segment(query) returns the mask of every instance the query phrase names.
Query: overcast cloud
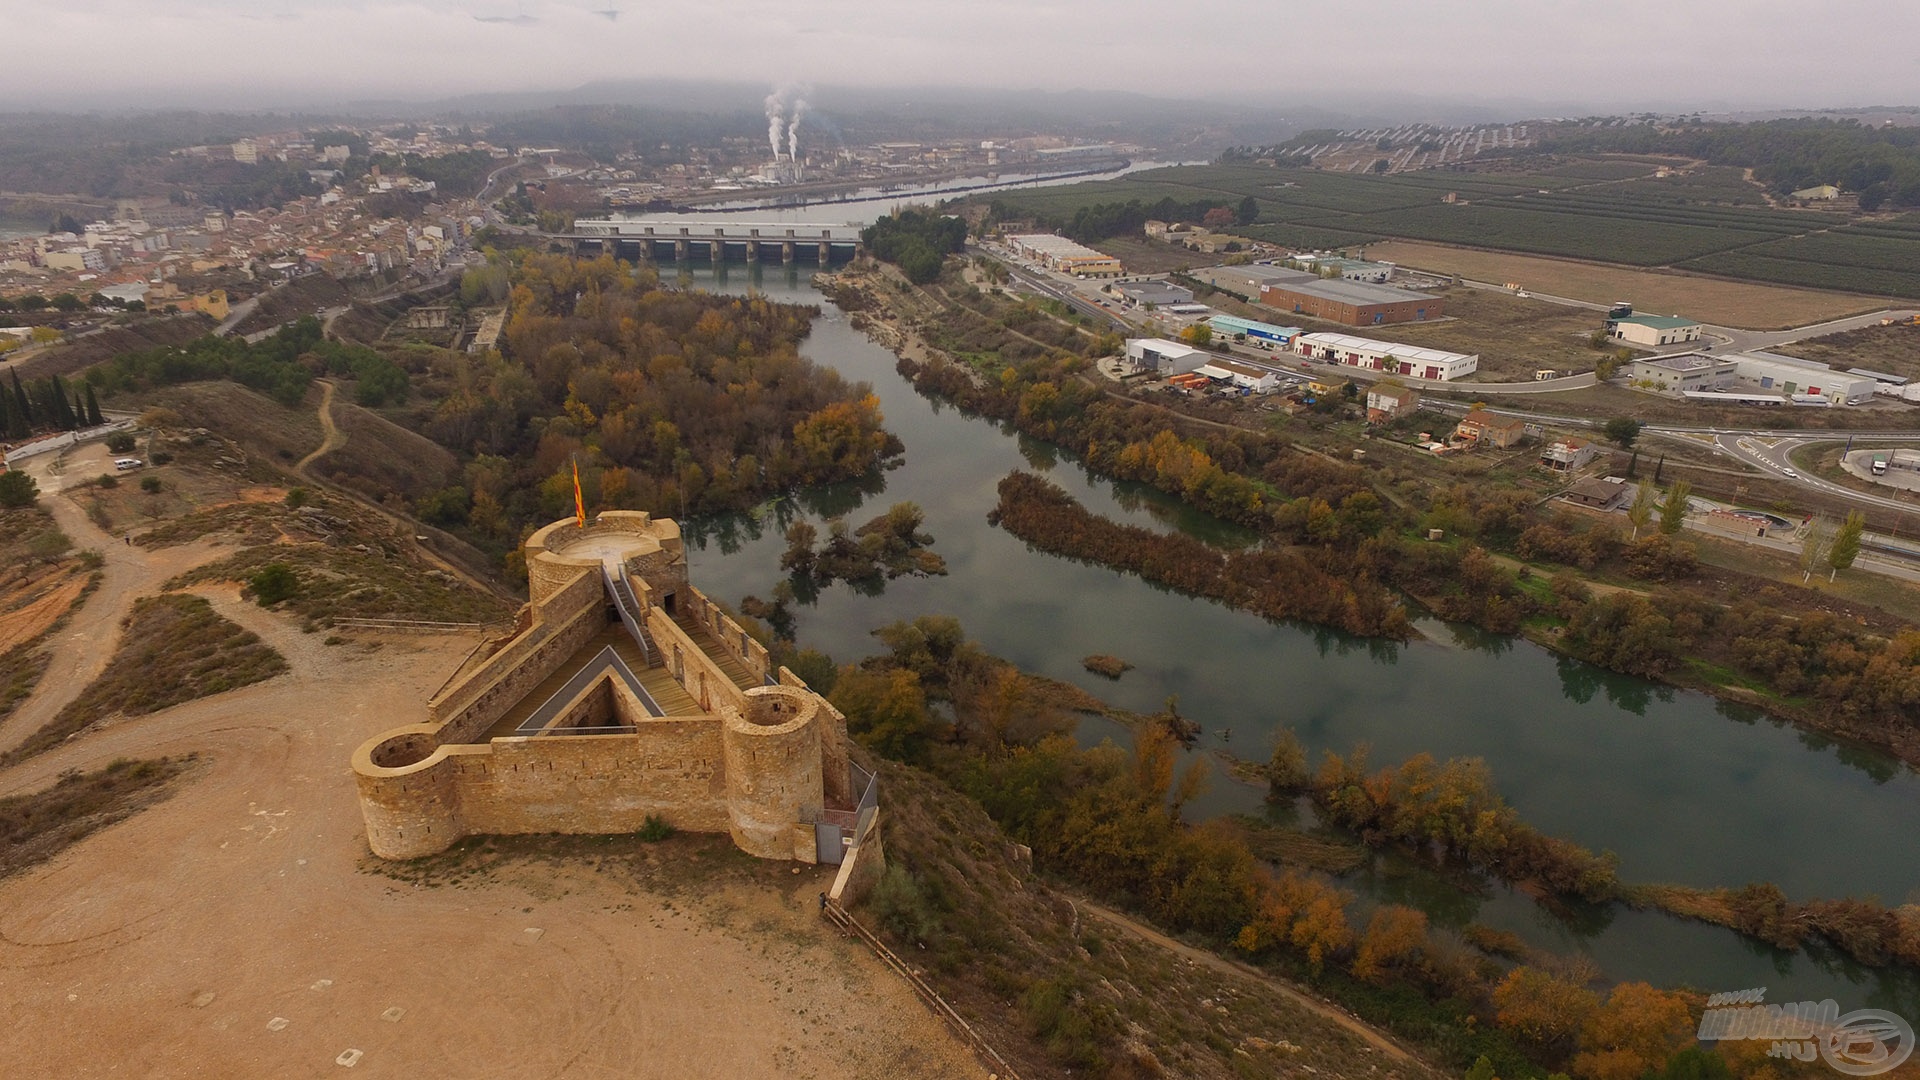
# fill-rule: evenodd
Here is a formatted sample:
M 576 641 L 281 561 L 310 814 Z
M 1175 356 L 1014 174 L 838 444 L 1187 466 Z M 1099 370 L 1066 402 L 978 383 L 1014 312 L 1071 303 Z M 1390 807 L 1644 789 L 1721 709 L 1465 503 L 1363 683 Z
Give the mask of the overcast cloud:
M 591 80 L 666 76 L 862 84 L 914 83 L 1057 89 L 1125 88 L 1170 97 L 1230 97 L 1249 104 L 1306 100 L 1333 107 L 1349 91 L 1375 102 L 1388 98 L 1534 103 L 1561 109 L 1830 107 L 1920 103 L 1920 4 L 1738 0 L 1220 0 L 1204 5 L 1151 0 L 714 0 L 668 3 L 650 0 L 15 0 L 20 4 L 0 78 L 0 106 L 153 105 L 186 99 L 269 106 L 390 98 L 428 99 L 473 92 L 565 89 Z

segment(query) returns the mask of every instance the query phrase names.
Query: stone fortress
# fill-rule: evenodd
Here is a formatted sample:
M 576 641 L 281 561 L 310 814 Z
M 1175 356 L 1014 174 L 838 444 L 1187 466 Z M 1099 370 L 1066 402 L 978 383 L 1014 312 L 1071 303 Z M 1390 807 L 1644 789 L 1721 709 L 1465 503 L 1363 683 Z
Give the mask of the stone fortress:
M 390 730 L 360 745 L 352 759 L 370 847 L 381 858 L 410 859 L 441 852 L 469 834 L 632 833 L 656 816 L 682 831 L 728 833 L 739 848 L 760 858 L 843 864 L 836 900 L 856 862 L 868 881 L 881 868 L 874 778 L 849 759 L 844 716 L 786 668 L 771 666 L 767 651 L 690 584 L 678 524 L 640 512 L 608 510 L 583 527 L 573 517 L 541 528 L 525 544 L 530 597 L 509 634 L 485 642 L 426 704 L 427 721 Z M 864 845 L 872 858 L 853 859 Z

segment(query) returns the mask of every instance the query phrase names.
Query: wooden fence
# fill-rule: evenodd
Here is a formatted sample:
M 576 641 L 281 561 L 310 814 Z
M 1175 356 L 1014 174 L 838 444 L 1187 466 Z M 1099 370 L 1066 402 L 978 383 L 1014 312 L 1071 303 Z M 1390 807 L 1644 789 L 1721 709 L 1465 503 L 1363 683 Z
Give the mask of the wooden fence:
M 877 956 L 906 981 L 929 1007 L 955 1031 L 992 1075 L 1002 1080 L 1019 1080 L 1018 1074 L 919 974 L 839 903 L 829 898 L 823 908 L 824 917 L 847 933 L 862 940 Z

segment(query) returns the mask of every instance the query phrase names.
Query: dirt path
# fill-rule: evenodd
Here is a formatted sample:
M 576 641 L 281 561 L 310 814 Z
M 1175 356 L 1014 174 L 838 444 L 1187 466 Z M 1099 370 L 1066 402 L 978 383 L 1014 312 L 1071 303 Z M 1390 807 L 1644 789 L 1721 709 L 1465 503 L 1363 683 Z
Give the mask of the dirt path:
M 332 407 L 337 387 L 331 380 L 321 379 L 322 397 L 318 407 L 318 418 L 324 433 L 324 438 L 321 446 L 300 460 L 294 467 L 294 471 L 301 476 L 308 476 L 307 469 L 317 459 L 344 446 L 347 440 L 345 434 L 339 430 L 332 417 Z
M 227 549 L 206 540 L 154 551 L 127 545 L 122 538 L 103 533 L 71 499 L 51 495 L 43 500 L 61 530 L 80 548 L 97 548 L 104 558 L 100 587 L 79 606 L 66 626 L 51 639 L 52 661 L 33 691 L 0 728 L 0 753 L 11 749 L 47 723 L 101 673 L 119 642 L 122 622 L 136 598 L 158 592 L 160 585 L 170 578 L 216 558 Z
M 1089 914 L 1170 951 L 1183 958 L 1219 972 L 1253 977 L 1270 986 L 1284 996 L 1362 1038 L 1369 1044 L 1397 1061 L 1423 1069 L 1427 1068 L 1425 1063 L 1368 1025 L 1335 1006 L 1300 991 L 1258 968 L 1183 944 L 1122 914 L 1087 900 L 1075 900 L 1079 907 Z
M 316 413 L 324 434 L 322 445 L 294 465 L 295 474 L 314 484 L 322 486 L 380 516 L 410 536 L 417 536 L 415 523 L 349 489 L 313 475 L 307 469 L 314 461 L 346 445 L 349 437 L 337 425 L 331 412 L 337 388 L 331 380 L 319 379 L 323 394 Z M 481 592 L 488 593 L 517 604 L 521 599 L 505 589 L 499 582 L 479 577 L 416 540 L 414 549 L 422 558 Z
M 725 841 L 611 842 L 586 854 L 521 857 L 431 888 L 378 872 L 367 851 L 348 755 L 367 736 L 420 717 L 423 699 L 472 645 L 470 636 L 358 636 L 335 646 L 239 599 L 231 586 L 198 591 L 288 657 L 284 676 L 90 731 L 0 775 L 0 796 L 42 789 L 68 768 L 94 769 L 117 757 L 200 754 L 169 799 L 0 884 L 0 995 L 9 1007 L 9 1038 L 0 1041 L 0 1074 L 19 1076 L 317 1076 L 342 1074 L 336 1059 L 360 1051 L 354 1075 L 452 1077 L 744 1077 L 977 1080 L 986 1075 L 895 976 L 819 919 L 815 897 L 832 882 L 831 867 L 792 870 L 735 855 Z

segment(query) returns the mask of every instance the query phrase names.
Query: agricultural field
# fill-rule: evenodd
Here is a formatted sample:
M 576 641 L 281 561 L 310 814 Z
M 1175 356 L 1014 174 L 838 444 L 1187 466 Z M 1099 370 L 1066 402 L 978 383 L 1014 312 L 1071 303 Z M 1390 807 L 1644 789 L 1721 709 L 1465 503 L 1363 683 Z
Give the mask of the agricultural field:
M 1083 206 L 1109 202 L 1175 200 L 1184 204 L 1207 200 L 1233 207 L 1250 194 L 1259 206 L 1259 218 L 1239 231 L 1256 240 L 1297 248 L 1352 248 L 1383 237 L 1646 267 L 1678 267 L 1698 273 L 1881 296 L 1920 296 L 1920 214 L 1861 224 L 1832 212 L 1774 209 L 1738 168 L 1697 168 L 1664 177 L 1653 176 L 1654 164 L 1634 159 L 1541 160 L 1537 172 L 1424 171 L 1378 176 L 1244 165 L 1185 166 L 1140 173 L 1118 181 L 1030 192 L 1003 193 L 995 199 L 1017 212 L 1059 222 Z
M 1689 268 L 1730 276 L 1819 285 L 1823 287 L 1906 296 L 1920 296 L 1920 232 L 1902 236 L 1895 230 L 1840 229 L 1812 235 L 1796 236 L 1688 262 Z
M 1434 204 L 1343 219 L 1335 223 L 1384 235 L 1645 266 L 1663 265 L 1768 240 L 1773 234 L 1733 230 L 1713 223 L 1689 224 L 1593 211 L 1568 206 L 1544 205 L 1538 210 L 1515 199 L 1459 205 Z
M 1903 324 L 1891 326 L 1875 326 L 1807 340 L 1775 348 L 1776 352 L 1821 362 L 1842 370 L 1860 367 L 1920 380 L 1920 325 Z
M 1497 283 L 1516 282 L 1533 291 L 1600 304 L 1621 300 L 1633 302 L 1639 310 L 1677 312 L 1715 324 L 1754 329 L 1783 329 L 1885 308 L 1885 301 L 1874 297 L 1732 281 L 1663 270 L 1649 270 L 1392 240 L 1367 247 L 1367 256 L 1423 270 Z

